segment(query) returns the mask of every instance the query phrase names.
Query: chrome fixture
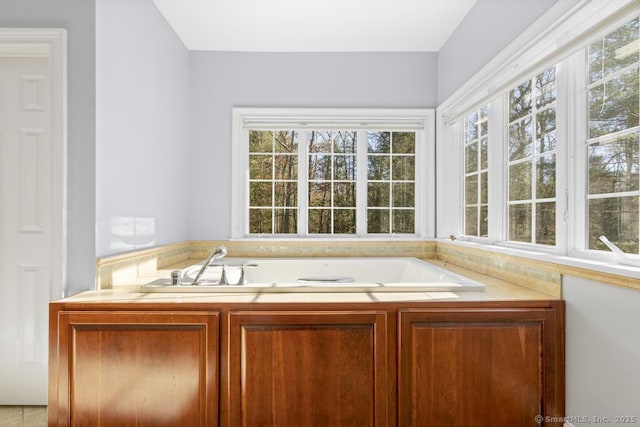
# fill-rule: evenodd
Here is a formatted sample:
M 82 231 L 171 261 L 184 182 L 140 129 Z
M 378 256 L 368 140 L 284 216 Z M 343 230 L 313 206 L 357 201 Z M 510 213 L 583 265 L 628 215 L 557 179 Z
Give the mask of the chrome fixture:
M 197 285 L 200 278 L 209 265 L 217 259 L 220 259 L 227 255 L 227 250 L 225 246 L 219 246 L 211 253 L 204 263 L 191 284 L 192 285 Z M 223 267 L 223 275 L 226 281 L 226 276 L 224 272 L 224 265 Z M 221 284 L 223 284 L 222 281 L 222 276 L 221 279 Z
M 175 286 L 177 286 L 181 284 L 181 280 L 182 272 L 179 270 L 173 270 L 171 273 L 171 284 Z
M 601 241 L 613 252 L 618 264 L 627 265 L 629 266 L 640 267 L 640 260 L 632 258 L 613 243 L 605 236 L 601 235 L 598 239 Z

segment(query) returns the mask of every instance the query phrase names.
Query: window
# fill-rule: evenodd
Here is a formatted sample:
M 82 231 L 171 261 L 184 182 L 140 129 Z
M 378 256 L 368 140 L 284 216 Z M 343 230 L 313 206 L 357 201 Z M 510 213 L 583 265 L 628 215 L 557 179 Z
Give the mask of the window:
M 465 234 L 471 236 L 486 237 L 488 233 L 488 120 L 489 112 L 486 105 L 464 118 L 464 187 L 464 224 Z
M 598 239 L 603 234 L 625 252 L 638 254 L 639 250 L 639 162 L 639 69 L 640 64 L 638 18 L 630 22 L 589 45 L 587 58 L 588 110 L 588 183 L 587 198 L 589 249 L 606 249 Z
M 251 233 L 295 233 L 297 225 L 297 191 L 298 169 L 298 136 L 296 132 L 278 131 L 251 131 L 249 138 L 249 220 Z
M 551 245 L 555 245 L 556 189 L 556 108 L 555 67 L 551 67 L 509 91 L 508 112 L 507 148 L 508 184 L 508 240 Z
M 433 186 L 433 167 L 429 168 L 429 150 L 433 151 L 433 112 L 429 110 L 376 110 L 234 109 L 235 137 L 239 142 L 234 144 L 234 191 L 248 195 L 233 200 L 234 237 L 338 236 L 345 237 L 370 236 L 425 236 L 430 221 L 427 206 L 429 184 Z
M 367 233 L 374 233 L 415 233 L 415 165 L 416 137 L 415 132 L 383 132 L 367 132 Z
M 357 131 L 337 131 L 315 130 L 308 133 L 308 163 L 309 167 L 308 180 L 308 234 L 356 234 L 356 170 L 357 162 L 356 155 Z
M 637 2 L 584 2 L 575 9 L 559 3 L 557 13 L 545 15 L 438 107 L 438 237 L 445 238 L 460 233 L 465 240 L 512 249 L 523 256 L 540 257 L 559 255 L 616 263 L 626 263 L 598 239 L 603 235 L 632 257 L 633 262 L 640 260 L 640 20 L 640 7 Z M 486 131 L 487 143 L 482 142 Z

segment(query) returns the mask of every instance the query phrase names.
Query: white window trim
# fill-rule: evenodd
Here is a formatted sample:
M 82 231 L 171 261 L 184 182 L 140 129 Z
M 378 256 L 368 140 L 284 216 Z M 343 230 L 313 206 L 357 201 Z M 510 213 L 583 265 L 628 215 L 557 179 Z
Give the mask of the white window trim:
M 232 220 L 231 239 L 271 239 L 276 240 L 299 239 L 337 240 L 368 239 L 383 239 L 388 238 L 410 240 L 435 236 L 435 109 L 385 109 L 277 108 L 238 108 L 232 108 L 232 195 L 231 216 Z M 363 235 L 360 228 L 354 236 L 337 235 L 319 236 L 306 236 L 302 233 L 295 235 L 269 235 L 264 237 L 248 234 L 248 215 L 249 195 L 247 190 L 249 177 L 248 136 L 249 129 L 282 129 L 294 127 L 301 129 L 340 129 L 359 130 L 370 129 L 378 125 L 385 130 L 415 130 L 417 138 L 416 145 L 416 164 L 421 163 L 423 167 L 416 167 L 416 196 L 415 217 L 416 233 L 411 235 L 401 234 Z M 356 195 L 361 200 L 367 197 L 360 190 Z
M 640 267 L 619 265 L 613 253 L 585 249 L 587 220 L 585 207 L 587 182 L 586 147 L 587 111 L 585 50 L 589 43 L 601 37 L 640 14 L 640 6 L 636 0 L 585 0 L 574 2 L 560 0 L 556 5 L 437 108 L 437 177 L 438 181 L 437 206 L 437 238 L 444 238 L 456 235 L 460 244 L 481 247 L 494 251 L 630 276 L 640 277 Z M 506 241 L 506 133 L 505 116 L 508 91 L 517 84 L 552 65 L 558 65 L 557 83 L 557 136 L 556 247 Z M 464 229 L 462 209 L 462 164 L 463 160 L 461 126 L 463 117 L 485 104 L 490 104 L 489 134 L 493 135 L 489 156 L 489 238 L 459 236 Z M 582 141 L 565 145 L 561 141 Z M 457 193 L 454 198 L 449 192 Z

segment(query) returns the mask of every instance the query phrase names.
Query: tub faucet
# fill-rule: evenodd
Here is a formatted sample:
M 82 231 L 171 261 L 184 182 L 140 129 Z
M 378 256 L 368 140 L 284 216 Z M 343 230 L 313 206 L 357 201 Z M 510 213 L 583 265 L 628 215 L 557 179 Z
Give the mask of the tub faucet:
M 191 285 L 197 285 L 199 279 L 206 269 L 211 263 L 217 259 L 220 259 L 227 255 L 227 250 L 225 246 L 220 246 L 215 248 L 206 260 L 198 272 Z

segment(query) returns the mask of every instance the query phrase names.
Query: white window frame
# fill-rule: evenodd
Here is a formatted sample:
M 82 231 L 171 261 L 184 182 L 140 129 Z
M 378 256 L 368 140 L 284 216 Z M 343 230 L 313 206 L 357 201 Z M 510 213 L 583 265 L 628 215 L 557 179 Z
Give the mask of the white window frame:
M 232 108 L 232 197 L 231 216 L 232 220 L 231 239 L 269 239 L 280 240 L 308 238 L 325 240 L 328 239 L 408 239 L 434 237 L 435 233 L 435 109 L 366 109 L 298 108 L 238 108 Z M 268 234 L 263 235 L 249 234 L 249 194 L 248 190 L 249 174 L 249 130 L 304 130 L 306 129 L 347 130 L 355 130 L 359 132 L 358 139 L 366 135 L 366 130 L 389 131 L 416 131 L 415 173 L 416 193 L 415 218 L 415 234 L 367 234 L 365 225 L 366 211 L 361 203 L 366 203 L 366 191 L 357 190 L 357 220 L 358 228 L 354 235 L 310 235 L 304 230 L 299 229 L 297 234 Z M 366 169 L 357 166 L 358 185 L 366 184 Z M 298 207 L 302 225 L 306 226 L 306 212 L 299 200 Z M 366 152 L 358 150 L 358 165 L 366 164 Z M 304 140 L 299 138 L 299 144 L 304 144 Z M 306 172 L 300 169 L 298 174 Z
M 599 261 L 603 270 L 619 272 L 622 267 L 611 267 L 618 262 L 613 254 L 603 251 L 586 249 L 587 147 L 586 50 L 589 44 L 638 16 L 640 9 L 638 3 L 631 0 L 612 0 L 608 2 L 582 0 L 578 2 L 558 2 L 540 19 L 443 103 L 437 109 L 438 130 L 437 173 L 439 190 L 457 191 L 457 198 L 438 190 L 437 238 L 445 238 L 453 234 L 461 240 L 467 240 L 500 251 L 554 262 L 569 263 Z M 506 112 L 508 108 L 508 90 L 552 65 L 557 65 L 556 84 L 557 101 L 556 108 L 557 137 L 556 160 L 556 247 L 508 241 L 506 209 L 507 205 Z M 462 206 L 463 184 L 462 122 L 465 116 L 488 102 L 490 111 L 489 122 L 490 147 L 489 156 L 489 234 L 487 238 L 468 237 L 459 234 L 464 231 Z M 441 165 L 456 165 L 444 169 Z

